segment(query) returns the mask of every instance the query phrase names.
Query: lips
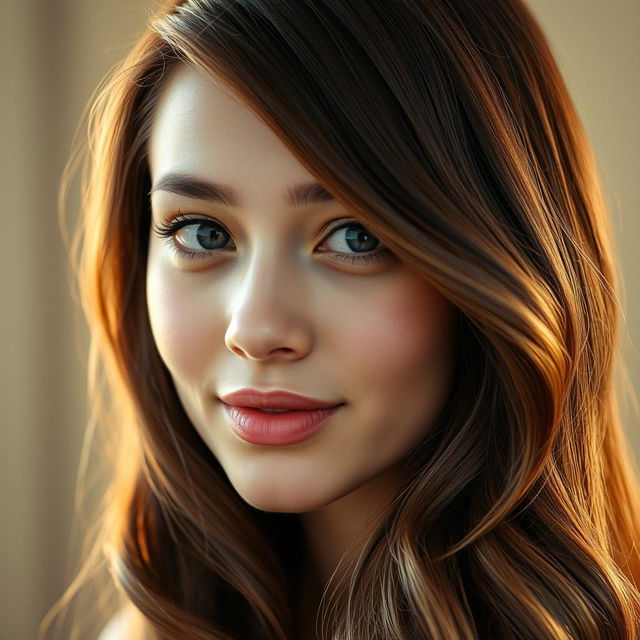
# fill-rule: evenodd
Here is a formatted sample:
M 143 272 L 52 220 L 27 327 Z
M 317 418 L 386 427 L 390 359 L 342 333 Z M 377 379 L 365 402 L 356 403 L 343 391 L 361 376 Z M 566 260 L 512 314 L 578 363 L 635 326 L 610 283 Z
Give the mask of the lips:
M 245 388 L 219 397 L 225 404 L 238 407 L 242 407 L 258 409 L 269 409 L 295 411 L 311 411 L 335 407 L 344 403 L 325 401 L 297 394 L 291 392 L 278 390 L 267 392 L 261 392 L 256 389 Z
M 324 428 L 331 420 L 334 414 L 340 411 L 340 406 L 322 409 L 310 410 L 286 411 L 282 413 L 267 413 L 254 408 L 240 407 L 223 404 L 228 423 L 233 432 L 241 439 L 249 443 L 260 445 L 292 445 L 309 439 Z

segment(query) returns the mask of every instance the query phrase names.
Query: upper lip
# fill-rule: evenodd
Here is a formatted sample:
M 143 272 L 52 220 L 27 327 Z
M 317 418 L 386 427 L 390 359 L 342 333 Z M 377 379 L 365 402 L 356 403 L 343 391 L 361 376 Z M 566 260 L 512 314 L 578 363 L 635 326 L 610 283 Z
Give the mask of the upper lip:
M 249 388 L 245 388 L 219 397 L 224 403 L 240 407 L 247 407 L 265 409 L 280 409 L 313 410 L 327 408 L 336 406 L 341 403 L 332 402 L 328 402 L 286 391 L 280 390 L 275 390 L 267 392 L 263 392 Z

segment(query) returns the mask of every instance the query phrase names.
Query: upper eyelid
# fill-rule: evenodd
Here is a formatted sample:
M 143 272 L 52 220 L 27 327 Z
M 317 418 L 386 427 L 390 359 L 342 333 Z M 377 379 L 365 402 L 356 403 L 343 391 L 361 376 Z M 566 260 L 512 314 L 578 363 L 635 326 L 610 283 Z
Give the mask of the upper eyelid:
M 169 231 L 170 227 L 180 223 L 180 228 L 190 225 L 204 222 L 219 225 L 233 238 L 233 235 L 228 226 L 213 217 L 202 214 L 192 214 L 179 212 L 179 213 L 169 218 L 167 221 L 160 224 L 153 223 L 152 225 L 157 231 L 166 230 L 168 232 L 159 234 L 164 236 L 170 235 Z M 321 237 L 320 241 L 323 242 L 334 232 L 350 224 L 355 224 L 360 225 L 365 229 L 370 230 L 366 224 L 352 217 L 348 217 L 334 219 L 323 225 L 319 232 Z M 173 233 L 178 231 L 174 229 Z M 384 245 L 381 239 L 380 243 Z

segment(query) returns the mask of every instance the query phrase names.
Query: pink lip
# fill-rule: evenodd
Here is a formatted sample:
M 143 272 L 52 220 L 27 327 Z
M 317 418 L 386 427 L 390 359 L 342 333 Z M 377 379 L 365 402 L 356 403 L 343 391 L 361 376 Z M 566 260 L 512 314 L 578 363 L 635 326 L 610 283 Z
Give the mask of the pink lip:
M 287 445 L 303 441 L 318 433 L 340 406 L 314 410 L 293 411 L 272 414 L 264 412 L 258 409 L 234 406 L 223 404 L 224 408 L 232 430 L 242 439 L 253 444 L 270 445 Z
M 240 407 L 249 407 L 261 409 L 274 409 L 307 410 L 323 409 L 333 407 L 342 403 L 336 402 L 328 402 L 286 391 L 277 390 L 268 392 L 261 392 L 257 390 L 248 388 L 244 388 L 229 394 L 219 397 L 225 404 Z

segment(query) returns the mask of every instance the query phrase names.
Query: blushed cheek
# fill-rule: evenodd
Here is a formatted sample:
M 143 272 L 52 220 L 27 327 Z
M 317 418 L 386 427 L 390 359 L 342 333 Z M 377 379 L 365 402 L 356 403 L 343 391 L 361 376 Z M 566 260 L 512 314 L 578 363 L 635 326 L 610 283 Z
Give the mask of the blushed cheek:
M 417 382 L 416 375 L 424 381 L 425 376 L 441 374 L 446 377 L 451 357 L 454 317 L 454 307 L 429 284 L 417 276 L 407 273 L 400 278 L 392 281 L 382 290 L 378 290 L 371 301 L 361 301 L 360 312 L 356 311 L 350 320 L 352 341 L 351 352 L 360 360 L 362 375 L 370 378 L 375 375 L 381 385 L 386 382 L 390 391 L 408 381 Z

